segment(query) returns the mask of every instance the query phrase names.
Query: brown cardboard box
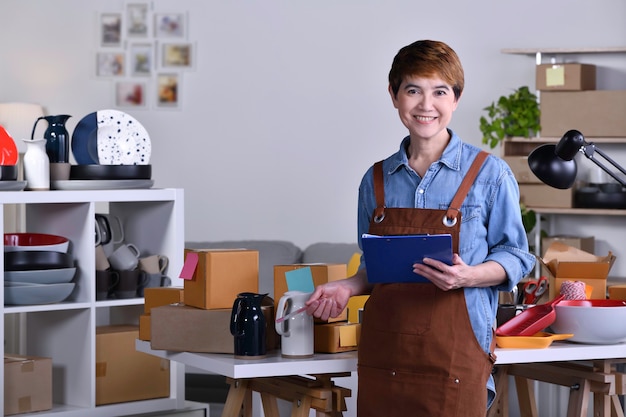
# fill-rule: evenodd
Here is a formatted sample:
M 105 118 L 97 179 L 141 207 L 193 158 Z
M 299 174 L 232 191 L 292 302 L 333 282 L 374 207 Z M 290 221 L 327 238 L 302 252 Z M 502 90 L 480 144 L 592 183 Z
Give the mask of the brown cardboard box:
M 294 270 L 302 268 L 309 267 L 312 275 L 314 286 L 317 286 L 332 281 L 343 279 L 347 277 L 347 264 L 328 264 L 316 263 L 314 264 L 301 264 L 279 265 L 274 265 L 274 289 L 275 309 L 277 309 L 280 299 L 288 289 L 285 273 Z M 347 310 L 344 310 L 340 316 L 330 319 L 325 322 L 331 322 L 346 321 L 348 316 Z M 316 322 L 324 322 L 320 320 L 316 319 Z
M 207 309 L 213 309 L 232 308 L 233 303 L 238 294 L 244 292 L 258 292 L 258 280 L 259 254 L 257 250 L 237 249 L 220 250 L 216 249 L 185 249 L 185 257 L 192 252 L 198 254 L 198 262 L 192 280 L 184 280 L 184 301 L 186 305 Z
M 615 256 L 610 252 L 605 256 L 600 257 L 573 247 L 569 246 L 555 240 L 550 246 L 541 260 L 541 264 L 545 267 L 549 275 L 550 280 L 549 291 L 549 298 L 552 299 L 560 293 L 560 287 L 563 282 L 568 280 L 577 281 L 581 281 L 594 288 L 590 298 L 599 299 L 605 299 L 607 296 L 606 280 L 609 272 L 615 260 Z
M 226 309 L 213 309 L 209 310 L 183 305 L 168 305 L 154 308 L 151 314 L 151 348 L 156 349 L 209 353 L 234 353 L 234 342 L 230 327 L 232 308 Z M 276 348 L 278 337 L 275 330 L 273 300 L 267 296 L 268 302 L 262 308 L 266 321 L 266 346 L 268 351 Z
M 569 130 L 574 129 L 578 130 L 587 137 L 626 137 L 626 90 L 596 90 L 592 91 L 559 92 L 553 91 L 541 92 L 540 110 L 541 136 L 546 137 L 561 137 Z
M 543 207 L 566 208 L 572 208 L 573 192 L 571 188 L 563 190 L 554 188 L 550 186 L 542 184 L 519 184 L 520 196 L 520 202 L 524 204 L 528 207 Z
M 322 353 L 334 353 L 357 350 L 361 327 L 361 323 L 354 323 L 343 322 L 339 323 L 316 324 L 314 327 L 314 351 Z
M 503 158 L 507 163 L 511 169 L 518 183 L 526 183 L 543 184 L 541 180 L 532 172 L 528 164 L 528 155 L 522 156 L 504 156 Z
M 536 90 L 570 91 L 595 90 L 596 86 L 596 66 L 590 64 L 569 63 L 565 64 L 541 64 L 536 66 Z
M 626 300 L 626 285 L 621 284 L 623 285 L 614 285 L 608 286 L 608 293 L 609 297 L 608 298 L 612 300 Z
M 542 238 L 541 245 L 544 255 L 546 251 L 555 240 L 569 246 L 579 249 L 589 253 L 595 253 L 595 238 L 592 236 L 587 237 L 583 237 L 564 235 L 557 236 L 550 236 Z
M 48 410 L 52 408 L 52 359 L 40 357 L 4 354 L 4 416 L 9 415 L 34 412 Z
M 135 341 L 139 335 L 138 326 L 130 325 L 113 325 L 96 327 L 96 405 L 108 404 L 156 398 L 169 397 L 170 393 L 170 380 L 169 361 L 135 350 Z
M 152 308 L 159 306 L 178 303 L 184 303 L 184 289 L 181 287 L 150 287 L 144 289 L 144 313 L 149 315 Z
M 139 319 L 139 340 L 150 341 L 151 337 L 151 314 L 142 314 Z

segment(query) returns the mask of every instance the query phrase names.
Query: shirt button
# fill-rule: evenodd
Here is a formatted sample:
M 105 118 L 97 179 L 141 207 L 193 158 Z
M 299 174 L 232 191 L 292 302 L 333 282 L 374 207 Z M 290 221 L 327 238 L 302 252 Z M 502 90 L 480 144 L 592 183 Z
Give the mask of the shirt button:
M 424 192 L 424 190 L 423 189 L 419 189 L 418 192 L 419 194 L 423 194 Z

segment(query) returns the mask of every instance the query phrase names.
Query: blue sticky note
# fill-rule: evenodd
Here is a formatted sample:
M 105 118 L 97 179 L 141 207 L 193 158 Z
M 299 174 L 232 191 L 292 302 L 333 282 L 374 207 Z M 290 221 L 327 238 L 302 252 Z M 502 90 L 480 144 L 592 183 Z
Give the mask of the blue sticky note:
M 308 293 L 314 291 L 314 284 L 310 267 L 304 267 L 285 272 L 285 275 L 287 283 L 288 291 L 300 291 Z

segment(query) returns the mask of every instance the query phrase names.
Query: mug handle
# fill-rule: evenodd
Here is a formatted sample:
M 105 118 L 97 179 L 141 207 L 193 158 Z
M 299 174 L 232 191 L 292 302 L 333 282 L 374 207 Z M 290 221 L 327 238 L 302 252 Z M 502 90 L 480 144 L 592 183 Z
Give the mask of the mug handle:
M 95 246 L 97 246 L 101 244 L 102 242 L 102 238 L 101 234 L 100 229 L 96 223 L 95 230 Z
M 137 246 L 131 243 L 127 243 L 126 245 L 130 250 L 130 251 L 134 253 L 135 257 L 138 258 L 142 255 L 137 247 Z
M 160 255 L 159 258 L 159 272 L 163 274 L 166 271 L 169 261 L 168 257 L 164 255 Z
M 119 231 L 119 239 L 116 240 L 112 237 L 116 235 L 113 231 L 113 227 L 111 224 L 111 241 L 116 244 L 122 243 L 124 240 L 124 231 L 121 220 L 118 216 L 108 216 L 114 219 L 117 224 Z

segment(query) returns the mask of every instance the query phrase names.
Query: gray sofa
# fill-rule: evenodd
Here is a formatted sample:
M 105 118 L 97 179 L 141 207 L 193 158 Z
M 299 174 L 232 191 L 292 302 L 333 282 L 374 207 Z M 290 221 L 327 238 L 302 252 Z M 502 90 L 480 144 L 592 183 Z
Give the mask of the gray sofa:
M 259 293 L 267 293 L 274 299 L 274 278 L 273 271 L 274 265 L 286 265 L 304 263 L 340 263 L 347 264 L 354 253 L 361 252 L 356 243 L 330 243 L 322 242 L 312 244 L 303 249 L 288 241 L 276 240 L 234 240 L 230 241 L 187 241 L 184 247 L 192 249 L 223 249 L 244 248 L 259 251 Z M 226 398 L 228 387 L 223 376 L 201 373 L 188 372 L 185 377 L 186 393 L 186 400 L 216 404 L 223 404 Z

